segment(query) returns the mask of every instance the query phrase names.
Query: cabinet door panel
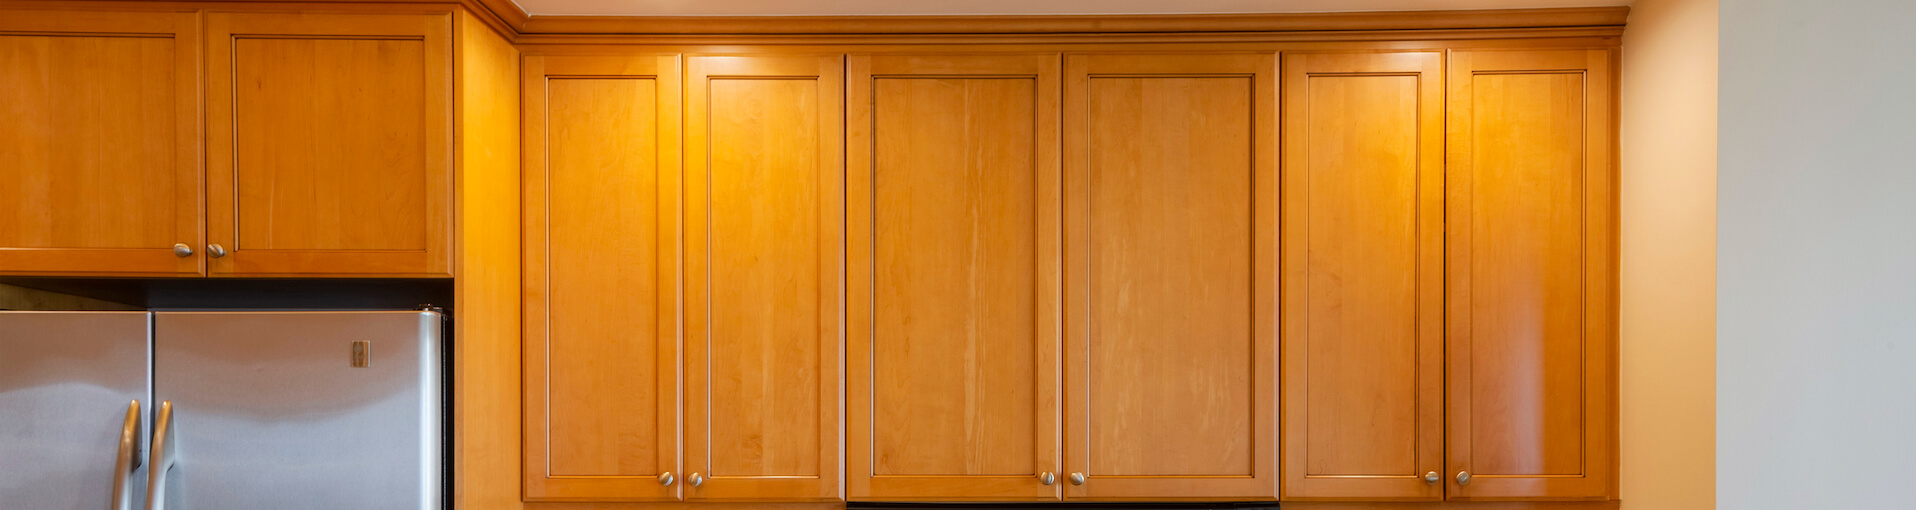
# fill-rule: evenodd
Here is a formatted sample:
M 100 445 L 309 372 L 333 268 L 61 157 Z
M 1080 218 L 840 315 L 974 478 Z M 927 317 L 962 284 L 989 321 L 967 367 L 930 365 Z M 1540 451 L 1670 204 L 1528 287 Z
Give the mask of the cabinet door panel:
M 848 461 L 850 497 L 865 500 L 996 501 L 1058 499 L 1062 467 L 1059 455 L 1059 293 L 1058 56 L 852 56 L 849 117 L 850 299 Z M 1039 481 L 1043 472 L 1053 473 L 1052 486 Z
M 0 195 L 0 275 L 188 276 L 201 274 L 201 213 L 198 34 L 192 14 L 10 11 L 0 18 L 0 119 Z M 196 252 L 184 257 L 175 254 L 175 244 L 184 244 Z
M 209 241 L 230 253 L 211 259 L 212 275 L 375 275 L 442 276 L 449 274 L 450 134 L 450 22 L 445 15 L 301 15 L 209 13 Z
M 839 500 L 841 314 L 842 220 L 842 57 L 688 57 L 688 159 L 686 249 L 687 476 L 698 475 L 702 483 L 686 489 L 688 500 Z
M 1588 51 L 1479 51 L 1454 53 L 1450 75 L 1450 233 L 1449 310 L 1449 474 L 1453 499 L 1602 499 L 1614 495 L 1615 391 L 1614 173 L 1612 167 L 1611 51 Z M 1463 470 L 1473 475 L 1467 485 L 1457 485 L 1454 475 Z
M 1066 282 L 1072 316 L 1067 341 L 1067 464 L 1089 481 L 1067 488 L 1068 499 L 1250 499 L 1275 497 L 1275 338 L 1276 212 L 1274 55 L 1105 55 L 1068 57 L 1065 141 L 1069 256 Z
M 1285 206 L 1284 475 L 1283 497 L 1291 499 L 1440 500 L 1443 485 L 1426 483 L 1425 474 L 1442 471 L 1442 347 L 1443 91 L 1440 53 L 1286 54 L 1283 77 L 1285 98 Z
M 525 328 L 525 497 L 541 501 L 665 501 L 678 499 L 678 487 L 659 484 L 658 475 L 677 471 L 679 378 L 676 300 L 678 275 L 678 78 L 674 57 L 531 57 L 524 59 Z

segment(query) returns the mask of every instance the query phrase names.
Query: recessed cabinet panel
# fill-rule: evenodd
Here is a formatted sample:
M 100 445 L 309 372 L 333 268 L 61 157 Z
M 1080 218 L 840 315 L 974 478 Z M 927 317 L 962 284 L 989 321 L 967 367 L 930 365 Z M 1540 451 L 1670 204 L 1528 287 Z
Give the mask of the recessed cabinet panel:
M 1059 65 L 1055 56 L 852 56 L 850 149 L 852 329 L 849 485 L 852 499 L 933 501 L 1057 499 L 1062 467 L 1057 449 L 1059 348 L 1057 103 Z M 1040 478 L 1051 472 L 1051 486 Z
M 0 120 L 0 205 L 0 274 L 189 276 L 201 273 L 201 190 L 199 161 L 198 36 L 192 14 L 9 11 L 0 17 Z M 177 243 L 194 251 L 182 255 L 174 250 Z
M 1611 159 L 1610 51 L 1552 51 L 1488 51 L 1455 53 L 1450 76 L 1452 143 L 1450 155 L 1450 341 L 1449 476 L 1469 471 L 1470 483 L 1456 486 L 1455 498 L 1601 499 L 1613 494 L 1615 429 L 1614 178 Z
M 1441 499 L 1442 483 L 1428 483 L 1425 474 L 1442 471 L 1442 252 L 1443 134 L 1441 53 L 1286 54 L 1283 81 L 1286 105 L 1285 262 L 1284 421 L 1285 499 Z
M 686 264 L 687 466 L 688 500 L 839 500 L 839 420 L 841 405 L 841 269 L 843 262 L 842 61 L 834 57 L 689 57 Z
M 1275 496 L 1275 227 L 1276 212 L 1274 55 L 1069 56 L 1066 95 L 1067 228 L 1075 255 L 1067 263 L 1066 292 L 1076 293 L 1067 348 L 1068 465 L 1088 481 L 1068 488 L 1067 498 L 1154 499 L 1161 498 L 1224 499 L 1267 498 Z
M 677 486 L 660 484 L 659 475 L 678 470 L 678 332 L 676 308 L 677 280 L 677 70 L 670 58 L 624 57 L 534 57 L 525 61 L 525 330 L 526 497 L 533 500 L 677 500 Z

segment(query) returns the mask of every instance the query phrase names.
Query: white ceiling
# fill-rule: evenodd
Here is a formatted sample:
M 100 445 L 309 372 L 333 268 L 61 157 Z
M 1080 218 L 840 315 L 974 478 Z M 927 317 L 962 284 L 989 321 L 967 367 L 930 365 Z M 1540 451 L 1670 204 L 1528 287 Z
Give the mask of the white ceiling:
M 1124 14 L 1257 13 L 1403 10 L 1489 9 L 1610 6 L 1630 5 L 1633 0 L 514 0 L 531 15 L 733 16 L 750 15 L 954 15 L 983 14 Z

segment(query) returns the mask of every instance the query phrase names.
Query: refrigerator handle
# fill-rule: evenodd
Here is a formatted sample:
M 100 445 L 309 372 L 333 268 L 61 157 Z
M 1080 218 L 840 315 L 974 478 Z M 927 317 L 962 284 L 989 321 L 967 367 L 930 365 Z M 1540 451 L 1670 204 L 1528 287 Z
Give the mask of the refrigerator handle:
M 149 481 L 147 491 L 146 510 L 160 510 L 164 507 L 165 487 L 165 479 L 169 472 L 178 462 L 178 455 L 174 438 L 172 419 L 172 405 L 170 401 L 163 401 L 156 422 L 150 453 L 152 463 L 148 469 Z
M 131 510 L 131 496 L 128 485 L 128 480 L 132 471 L 138 468 L 141 463 L 137 450 L 138 446 L 140 418 L 140 406 L 137 400 L 131 400 L 128 406 L 119 445 L 113 482 L 109 510 Z

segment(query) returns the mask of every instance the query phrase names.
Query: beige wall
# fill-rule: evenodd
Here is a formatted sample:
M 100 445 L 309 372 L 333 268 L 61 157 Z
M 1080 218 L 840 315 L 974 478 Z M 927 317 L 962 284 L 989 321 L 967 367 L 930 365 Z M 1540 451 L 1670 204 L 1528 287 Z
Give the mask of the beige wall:
M 1629 510 L 1706 509 L 1715 507 L 1716 244 L 1718 0 L 1639 0 L 1634 4 L 1624 38 L 1622 102 L 1621 385 L 1621 498 Z

